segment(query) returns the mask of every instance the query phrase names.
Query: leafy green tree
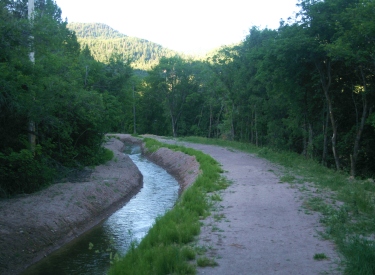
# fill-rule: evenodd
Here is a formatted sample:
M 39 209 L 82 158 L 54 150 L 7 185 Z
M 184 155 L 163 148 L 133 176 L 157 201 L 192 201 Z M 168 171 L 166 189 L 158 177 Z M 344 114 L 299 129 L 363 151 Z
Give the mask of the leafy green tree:
M 357 78 L 352 80 L 351 86 L 355 112 L 357 115 L 353 128 L 353 134 L 354 138 L 352 154 L 350 154 L 351 168 L 351 175 L 354 177 L 356 173 L 356 167 L 360 149 L 360 143 L 365 126 L 367 117 L 372 111 L 374 99 L 371 96 L 370 90 L 374 83 L 374 77 L 375 67 L 373 62 L 375 45 L 372 37 L 375 33 L 375 25 L 372 19 L 375 7 L 373 1 L 355 1 L 357 2 L 346 9 L 340 14 L 336 24 L 336 33 L 331 44 L 325 46 L 331 58 L 342 62 Z
M 165 113 L 165 117 L 169 117 L 170 121 L 172 135 L 176 137 L 178 134 L 180 119 L 187 108 L 187 101 L 192 99 L 192 95 L 198 90 L 198 83 L 195 76 L 194 65 L 192 62 L 185 61 L 181 58 L 177 56 L 171 58 L 162 58 L 159 64 L 153 68 L 148 79 L 150 85 L 153 93 L 157 93 L 162 103 Z

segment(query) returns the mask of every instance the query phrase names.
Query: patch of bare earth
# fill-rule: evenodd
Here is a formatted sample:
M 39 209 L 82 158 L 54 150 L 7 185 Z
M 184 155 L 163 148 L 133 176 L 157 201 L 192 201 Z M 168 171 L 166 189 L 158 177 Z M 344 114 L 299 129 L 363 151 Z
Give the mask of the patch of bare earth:
M 206 256 L 215 260 L 218 265 L 213 267 L 198 268 L 198 274 L 306 274 L 340 274 L 338 267 L 339 258 L 333 243 L 320 237 L 319 232 L 324 230 L 319 222 L 319 215 L 312 213 L 305 213 L 303 206 L 303 195 L 299 189 L 291 187 L 288 183 L 281 183 L 277 175 L 278 167 L 253 155 L 216 146 L 185 143 L 154 137 L 163 142 L 181 145 L 199 150 L 210 155 L 220 163 L 226 172 L 225 177 L 233 183 L 225 190 L 221 191 L 222 201 L 218 201 L 215 205 L 211 216 L 205 220 L 197 243 Z M 314 260 L 314 254 L 324 253 L 329 259 L 320 261 Z
M 55 184 L 44 190 L 33 194 L 10 199 L 0 199 L 0 274 L 17 274 L 33 263 L 45 256 L 94 226 L 127 202 L 142 187 L 142 175 L 129 157 L 122 153 L 123 143 L 117 139 L 111 139 L 106 143 L 105 147 L 113 151 L 115 156 L 113 160 L 90 171 L 87 170 L 82 182 L 67 182 Z

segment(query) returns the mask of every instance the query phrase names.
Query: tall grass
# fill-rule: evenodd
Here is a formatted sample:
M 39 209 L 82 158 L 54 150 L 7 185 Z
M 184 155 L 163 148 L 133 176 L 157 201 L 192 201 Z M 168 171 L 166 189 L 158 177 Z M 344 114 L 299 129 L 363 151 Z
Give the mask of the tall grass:
M 236 149 L 254 154 L 286 168 L 286 175 L 293 174 L 301 178 L 300 182 L 306 182 L 313 183 L 320 191 L 310 198 L 305 204 L 310 209 L 321 213 L 321 221 L 325 226 L 324 236 L 334 241 L 339 251 L 344 258 L 343 262 L 345 269 L 345 274 L 351 274 L 355 275 L 360 274 L 375 274 L 375 184 L 372 179 L 366 180 L 350 179 L 348 174 L 344 172 L 339 172 L 326 168 L 316 161 L 291 152 L 280 151 L 267 148 L 261 148 L 248 144 L 227 141 L 223 140 L 190 137 L 182 139 L 185 141 L 223 146 Z
M 153 226 L 139 244 L 133 243 L 127 254 L 122 258 L 111 266 L 109 274 L 196 274 L 196 264 L 193 260 L 195 259 L 196 253 L 191 244 L 194 239 L 200 232 L 200 220 L 208 215 L 210 205 L 207 193 L 228 187 L 226 182 L 221 175 L 222 170 L 217 162 L 211 157 L 193 149 L 172 145 L 163 144 L 155 140 L 147 138 L 144 141 L 148 150 L 155 151 L 161 147 L 167 147 L 173 150 L 181 151 L 187 154 L 195 156 L 203 173 L 197 178 L 196 182 L 183 193 L 177 202 L 174 208 L 166 212 L 164 216 L 158 218 Z

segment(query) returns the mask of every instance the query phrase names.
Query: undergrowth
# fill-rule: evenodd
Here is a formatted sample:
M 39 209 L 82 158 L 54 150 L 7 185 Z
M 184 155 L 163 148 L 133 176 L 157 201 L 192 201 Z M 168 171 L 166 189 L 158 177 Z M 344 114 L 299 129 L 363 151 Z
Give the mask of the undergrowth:
M 209 215 L 210 206 L 208 193 L 226 188 L 228 184 L 221 176 L 222 170 L 217 162 L 211 157 L 199 151 L 189 148 L 172 145 L 163 144 L 153 139 L 145 138 L 146 148 L 151 151 L 155 151 L 161 147 L 166 147 L 170 149 L 183 152 L 189 155 L 195 156 L 200 165 L 202 172 L 193 185 L 184 192 L 179 199 L 173 209 L 166 212 L 164 216 L 158 218 L 153 226 L 139 244 L 134 242 L 125 256 L 113 264 L 109 270 L 109 274 L 196 274 L 196 264 L 203 264 L 200 257 L 195 265 L 194 261 L 197 253 L 192 244 L 194 237 L 198 235 L 200 231 L 200 220 Z
M 309 159 L 295 153 L 257 147 L 251 144 L 214 139 L 201 138 L 197 137 L 191 137 L 182 139 L 185 141 L 223 146 L 232 148 L 254 154 L 285 167 L 286 172 L 284 176 L 281 176 L 281 182 L 288 182 L 292 184 L 298 176 L 300 183 L 312 183 L 318 190 L 305 202 L 305 206 L 314 211 L 321 212 L 321 221 L 325 227 L 324 237 L 334 241 L 340 254 L 344 257 L 343 263 L 345 270 L 345 274 L 366 275 L 375 274 L 375 184 L 372 179 L 365 180 L 350 179 L 348 173 L 334 171 L 323 166 L 315 160 Z

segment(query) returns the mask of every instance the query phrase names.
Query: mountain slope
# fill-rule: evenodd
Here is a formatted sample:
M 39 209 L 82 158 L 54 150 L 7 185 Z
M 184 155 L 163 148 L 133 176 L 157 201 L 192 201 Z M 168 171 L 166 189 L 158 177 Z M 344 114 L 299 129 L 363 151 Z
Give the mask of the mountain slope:
M 118 53 L 133 60 L 132 65 L 134 69 L 147 70 L 158 63 L 161 57 L 169 57 L 177 55 L 187 57 L 180 53 L 165 48 L 160 45 L 147 40 L 134 37 L 130 37 L 117 31 L 107 25 L 99 23 L 69 23 L 67 27 L 75 32 L 82 48 L 87 45 L 95 59 L 102 62 L 107 62 L 112 53 Z

